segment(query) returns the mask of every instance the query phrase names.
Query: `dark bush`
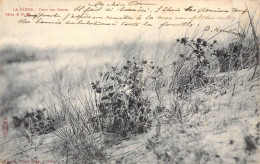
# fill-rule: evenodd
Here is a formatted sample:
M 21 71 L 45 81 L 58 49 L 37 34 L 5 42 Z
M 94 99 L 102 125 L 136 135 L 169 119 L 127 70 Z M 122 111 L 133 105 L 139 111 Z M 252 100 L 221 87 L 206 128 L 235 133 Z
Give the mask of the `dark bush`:
M 92 87 L 95 91 L 95 92 L 101 96 L 100 102 L 98 106 L 100 114 L 99 117 L 100 122 L 102 131 L 119 134 L 124 137 L 128 136 L 130 134 L 145 133 L 151 127 L 152 111 L 150 107 L 150 102 L 148 97 L 144 97 L 143 94 L 147 87 L 146 81 L 148 77 L 145 77 L 144 72 L 147 68 L 151 69 L 154 75 L 163 73 L 161 68 L 156 69 L 152 64 L 149 68 L 146 60 L 139 61 L 134 58 L 132 60 L 128 60 L 125 65 L 120 68 L 118 67 L 113 67 L 110 71 L 103 73 L 100 81 L 92 82 Z M 157 79 L 153 76 L 151 76 L 151 80 Z
M 55 120 L 45 115 L 47 114 L 43 113 L 45 112 L 45 109 L 43 110 L 38 109 L 34 112 L 29 112 L 21 119 L 17 117 L 13 117 L 13 121 L 15 128 L 17 128 L 23 125 L 25 129 L 29 130 L 32 135 L 38 135 L 47 134 L 54 131 L 55 130 L 54 123 L 55 125 Z
M 174 89 L 179 93 L 185 93 L 185 94 L 189 92 L 193 89 L 197 87 L 200 87 L 206 84 L 210 81 L 206 75 L 206 71 L 210 69 L 210 62 L 207 56 L 208 53 L 209 55 L 209 50 L 213 48 L 214 44 L 218 43 L 215 41 L 211 44 L 204 40 L 204 39 L 199 38 L 198 37 L 196 41 L 192 40 L 188 40 L 187 38 L 181 38 L 183 39 L 179 39 L 176 41 L 182 44 L 186 47 L 190 47 L 192 50 L 190 54 L 180 54 L 181 60 L 178 62 L 181 63 L 175 67 L 179 67 L 181 68 L 176 68 L 176 72 L 179 74 L 183 74 L 177 78 L 174 79 L 180 81 L 176 88 Z M 177 70 L 182 70 L 184 69 L 188 70 L 184 73 L 183 71 L 182 73 Z M 191 66 L 190 70 L 186 69 L 185 65 L 189 65 L 189 67 Z
M 242 44 L 236 42 L 234 43 L 230 43 L 228 47 L 226 48 L 219 49 L 215 51 L 214 52 L 212 55 L 215 55 L 218 59 L 220 67 L 220 72 L 226 72 L 229 70 L 238 70 L 242 69 L 247 68 L 253 63 L 252 58 L 250 58 L 250 50 L 242 45 Z

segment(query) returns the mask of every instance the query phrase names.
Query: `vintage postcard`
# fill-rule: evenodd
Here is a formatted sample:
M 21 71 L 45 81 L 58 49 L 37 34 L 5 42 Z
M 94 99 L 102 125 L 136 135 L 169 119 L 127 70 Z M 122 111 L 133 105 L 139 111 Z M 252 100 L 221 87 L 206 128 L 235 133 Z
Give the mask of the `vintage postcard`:
M 154 164 L 260 164 L 260 131 L 259 86 L 260 76 L 259 59 L 260 53 L 259 0 L 136 0 L 71 0 L 0 0 L 0 164 L 18 164 L 46 164 L 50 163 L 65 164 L 81 164 L 104 163 L 114 164 L 125 163 Z

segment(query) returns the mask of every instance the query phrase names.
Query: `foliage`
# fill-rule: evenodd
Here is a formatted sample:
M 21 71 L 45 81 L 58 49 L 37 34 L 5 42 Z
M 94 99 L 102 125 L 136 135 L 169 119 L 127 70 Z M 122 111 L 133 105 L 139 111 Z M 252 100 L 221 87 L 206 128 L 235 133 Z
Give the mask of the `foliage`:
M 215 50 L 213 54 L 212 52 L 212 55 L 216 56 L 219 62 L 220 70 L 220 72 L 226 72 L 230 70 L 238 70 L 246 68 L 248 68 L 253 62 L 252 58 L 249 57 L 254 55 L 250 53 L 255 52 L 249 49 L 249 48 L 238 42 L 234 42 L 236 43 L 230 43 L 228 47 Z
M 215 42 L 209 44 L 208 42 L 203 39 L 199 38 L 197 38 L 196 42 L 194 39 L 190 40 L 187 38 L 181 38 L 176 41 L 185 46 L 186 49 L 191 48 L 191 52 L 186 54 L 180 54 L 180 58 L 182 58 L 177 62 L 175 63 L 174 68 L 173 81 L 171 85 L 171 88 L 175 90 L 176 93 L 180 93 L 181 98 L 183 94 L 187 94 L 191 92 L 194 88 L 197 88 L 203 86 L 211 81 L 211 79 L 207 77 L 207 71 L 211 70 L 210 65 L 210 57 L 209 55 L 212 48 L 213 50 L 215 43 L 216 45 L 217 41 L 213 41 Z
M 101 95 L 101 99 L 98 105 L 100 114 L 99 117 L 100 119 L 101 129 L 106 132 L 119 134 L 125 137 L 131 134 L 144 133 L 151 127 L 151 123 L 152 115 L 149 98 L 144 96 L 143 94 L 147 87 L 148 79 L 154 81 L 158 75 L 162 74 L 162 69 L 158 68 L 156 69 L 154 65 L 149 65 L 146 60 L 139 61 L 134 58 L 127 61 L 125 65 L 120 68 L 116 67 L 112 67 L 110 71 L 103 73 L 100 81 L 93 82 L 92 86 L 96 93 Z
M 55 121 L 54 119 L 48 116 L 44 113 L 45 111 L 45 109 L 42 110 L 38 109 L 34 112 L 29 112 L 21 119 L 15 116 L 13 117 L 13 121 L 15 128 L 17 128 L 21 126 L 25 126 L 23 127 L 28 130 L 32 135 L 38 135 L 47 134 L 51 132 L 55 131 L 55 126 L 54 128 Z

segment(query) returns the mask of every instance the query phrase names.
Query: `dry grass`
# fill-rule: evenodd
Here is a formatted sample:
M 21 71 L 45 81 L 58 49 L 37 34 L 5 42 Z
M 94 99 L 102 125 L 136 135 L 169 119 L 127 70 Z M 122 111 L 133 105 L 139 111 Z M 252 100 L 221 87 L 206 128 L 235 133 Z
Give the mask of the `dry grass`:
M 236 117 L 228 119 L 214 119 L 229 109 L 218 104 L 209 104 L 207 97 L 215 98 L 224 97 L 231 98 L 225 105 L 231 108 L 231 99 L 241 94 L 238 89 L 244 88 L 248 93 L 248 83 L 259 80 L 258 63 L 259 48 L 258 35 L 251 21 L 249 26 L 241 30 L 242 35 L 236 42 L 224 45 L 225 47 L 217 46 L 210 50 L 209 41 L 201 42 L 197 38 L 193 38 L 194 42 L 185 38 L 180 39 L 180 43 L 166 43 L 160 42 L 155 44 L 139 43 L 135 42 L 128 45 L 124 45 L 125 49 L 117 45 L 115 49 L 111 49 L 112 52 L 123 53 L 122 58 L 117 58 L 117 62 L 99 69 L 101 77 L 96 74 L 92 75 L 90 69 L 81 67 L 76 71 L 67 67 L 57 70 L 52 66 L 52 80 L 46 83 L 42 83 L 38 90 L 42 97 L 41 105 L 47 109 L 49 117 L 55 120 L 53 125 L 56 129 L 53 133 L 58 139 L 60 145 L 52 147 L 58 156 L 57 161 L 61 163 L 104 163 L 112 161 L 114 155 L 109 154 L 109 149 L 123 141 L 134 138 L 138 134 L 146 136 L 147 145 L 143 144 L 139 147 L 147 146 L 148 152 L 152 152 L 156 160 L 165 163 L 187 163 L 191 162 L 200 163 L 207 161 L 218 163 L 222 162 L 217 152 L 201 146 L 194 142 L 202 140 L 203 131 L 193 132 L 197 127 L 202 126 L 202 130 L 210 131 L 211 129 L 204 127 L 208 118 L 212 116 L 211 128 L 217 130 L 230 128 L 234 121 L 240 122 Z M 15 79 L 7 75 L 5 91 L 2 97 L 1 105 L 5 107 L 12 106 L 11 102 L 25 94 L 30 94 L 33 85 L 29 83 L 23 83 L 19 86 L 13 83 Z M 136 60 L 131 62 L 141 63 L 146 62 L 135 67 L 125 64 L 133 56 Z M 247 77 L 241 78 L 238 73 L 245 71 L 250 72 L 251 80 Z M 149 118 L 151 123 L 148 129 L 140 118 Z M 117 159 L 130 157 L 131 151 L 124 154 L 118 155 Z M 248 145 L 252 144 L 252 137 L 245 136 L 245 141 Z M 201 56 L 208 62 L 208 67 L 202 65 Z M 141 127 L 146 128 L 139 133 L 133 130 Z M 134 128 L 129 128 L 128 123 L 133 121 Z M 141 110 L 151 110 L 151 116 Z M 140 72 L 132 80 L 132 73 Z M 108 107 L 105 112 L 102 107 L 105 103 Z M 155 131 L 152 137 L 147 135 L 153 130 Z M 93 85 L 96 80 L 99 80 L 99 84 Z M 226 113 L 234 114 L 236 111 L 230 111 Z M 211 114 L 218 111 L 214 118 Z M 118 96 L 108 97 L 112 93 Z M 120 99 L 119 105 L 114 99 Z M 221 54 L 229 56 L 220 58 Z M 237 110 L 243 107 L 234 106 Z M 116 123 L 116 119 L 124 121 Z M 112 76 L 118 78 L 109 80 Z M 246 106 L 245 100 L 241 106 Z M 172 125 L 177 129 L 171 129 Z M 114 130 L 108 130 L 111 126 Z M 252 32 L 248 33 L 250 27 Z M 107 51 L 106 46 L 103 51 Z M 111 71 L 111 66 L 115 68 Z M 130 85 L 133 81 L 135 85 Z M 168 143 L 171 139 L 175 140 Z

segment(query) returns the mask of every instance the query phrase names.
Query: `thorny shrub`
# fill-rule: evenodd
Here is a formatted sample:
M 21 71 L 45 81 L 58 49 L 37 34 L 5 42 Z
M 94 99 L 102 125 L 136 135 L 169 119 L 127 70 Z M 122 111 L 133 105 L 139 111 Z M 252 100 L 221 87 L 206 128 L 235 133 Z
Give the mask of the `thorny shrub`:
M 131 60 L 127 60 L 126 64 L 120 68 L 118 67 L 112 67 L 110 71 L 101 74 L 101 81 L 92 82 L 92 86 L 95 92 L 101 96 L 101 99 L 98 105 L 99 111 L 100 113 L 99 118 L 101 130 L 110 133 L 114 133 L 119 134 L 124 137 L 126 137 L 132 134 L 142 133 L 146 132 L 151 127 L 152 119 L 152 112 L 150 104 L 149 98 L 143 94 L 147 87 L 148 81 L 155 80 L 158 75 L 159 77 L 162 73 L 162 69 L 154 66 L 153 64 L 149 63 L 145 60 L 139 61 L 138 59 L 132 58 Z
M 251 51 L 250 48 L 249 48 L 242 44 L 237 42 L 234 43 L 230 43 L 228 47 L 215 50 L 213 54 L 212 55 L 216 56 L 219 62 L 220 70 L 220 72 L 226 72 L 230 70 L 237 70 L 241 69 L 248 68 L 253 62 L 252 58 L 250 58 L 251 55 L 251 57 L 254 55 L 249 53 L 251 53 L 255 51 Z
M 13 121 L 15 128 L 22 126 L 26 129 L 33 135 L 38 135 L 47 134 L 51 132 L 55 131 L 55 126 L 54 128 L 55 121 L 53 118 L 49 117 L 44 113 L 45 109 L 42 110 L 38 109 L 34 112 L 28 112 L 23 118 L 19 118 L 15 116 L 13 116 Z
M 215 80 L 208 76 L 208 71 L 213 70 L 212 66 L 215 62 L 213 58 L 217 59 L 218 66 L 220 72 L 225 72 L 229 71 L 238 70 L 250 67 L 254 62 L 252 47 L 243 45 L 241 41 L 239 42 L 230 43 L 227 48 L 216 48 L 215 44 L 218 42 L 215 40 L 210 43 L 203 39 L 199 38 L 195 40 L 186 38 L 177 39 L 177 42 L 192 50 L 189 54 L 180 54 L 181 59 L 176 66 L 174 73 L 174 77 L 173 81 L 177 81 L 179 81 L 177 85 L 173 82 L 171 88 L 175 89 L 178 94 L 179 92 L 182 98 L 184 94 L 189 94 L 194 89 L 205 85 L 214 81 Z
M 214 46 L 217 42 L 218 41 L 213 41 L 215 42 L 209 44 L 208 42 L 203 39 L 199 38 L 197 38 L 196 42 L 194 39 L 190 40 L 187 38 L 180 38 L 182 39 L 177 39 L 177 43 L 178 42 L 188 48 L 188 47 L 192 49 L 191 53 L 189 54 L 180 54 L 181 59 L 175 67 L 177 67 L 175 71 L 174 72 L 176 73 L 174 80 L 173 78 L 174 83 L 177 79 L 179 82 L 177 88 L 171 87 L 175 89 L 177 93 L 186 94 L 193 89 L 197 87 L 201 87 L 210 82 L 210 79 L 206 76 L 207 72 L 210 68 L 210 60 L 208 55 L 210 52 L 210 50 L 214 48 Z M 182 75 L 182 77 L 179 76 Z

